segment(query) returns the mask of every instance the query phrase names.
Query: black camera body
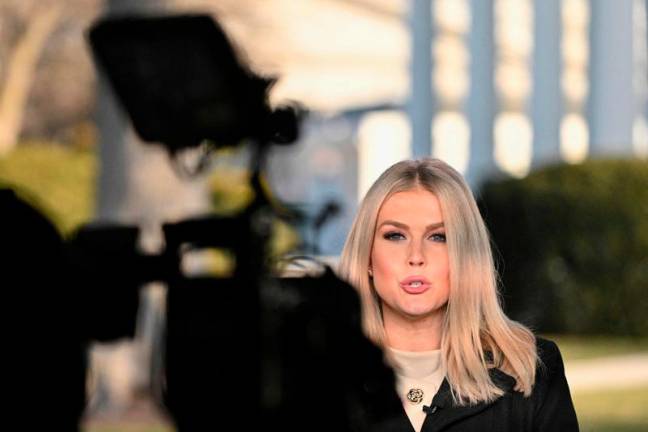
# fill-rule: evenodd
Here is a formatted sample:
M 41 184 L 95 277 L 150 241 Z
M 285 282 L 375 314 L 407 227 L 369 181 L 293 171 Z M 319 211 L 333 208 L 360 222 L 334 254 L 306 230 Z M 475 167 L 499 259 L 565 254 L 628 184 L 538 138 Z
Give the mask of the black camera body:
M 137 252 L 138 227 L 123 226 L 85 226 L 65 242 L 47 219 L 10 192 L 0 192 L 3 215 L 12 227 L 3 234 L 4 250 L 9 252 L 7 277 L 15 281 L 11 292 L 19 294 L 16 305 L 39 304 L 33 317 L 34 333 L 22 326 L 15 347 L 33 362 L 14 367 L 33 378 L 26 387 L 44 386 L 50 409 L 41 422 L 35 418 L 32 425 L 77 430 L 85 399 L 86 349 L 90 341 L 110 341 L 134 336 L 141 286 L 153 280 L 167 284 L 166 310 L 160 376 L 154 378 L 160 386 L 162 407 L 169 413 L 179 431 L 225 430 L 234 425 L 292 431 L 307 429 L 317 431 L 388 431 L 402 414 L 401 403 L 394 390 L 394 373 L 383 361 L 382 351 L 363 335 L 356 291 L 325 266 L 319 275 L 296 278 L 280 278 L 269 273 L 265 255 L 274 209 L 260 179 L 266 149 L 273 144 L 289 144 L 298 138 L 300 112 L 291 107 L 270 108 L 266 94 L 274 80 L 258 77 L 239 61 L 223 30 L 210 16 L 111 17 L 98 22 L 88 34 L 94 55 L 141 139 L 165 146 L 171 154 L 209 142 L 212 148 L 249 143 L 255 150 L 250 169 L 255 200 L 239 214 L 229 217 L 208 216 L 164 225 L 165 250 L 154 256 Z M 185 251 L 211 248 L 226 249 L 236 258 L 233 273 L 225 277 L 189 277 L 180 268 Z M 24 388 L 20 405 L 27 411 L 33 406 Z M 41 330 L 48 335 L 44 344 L 34 337 Z

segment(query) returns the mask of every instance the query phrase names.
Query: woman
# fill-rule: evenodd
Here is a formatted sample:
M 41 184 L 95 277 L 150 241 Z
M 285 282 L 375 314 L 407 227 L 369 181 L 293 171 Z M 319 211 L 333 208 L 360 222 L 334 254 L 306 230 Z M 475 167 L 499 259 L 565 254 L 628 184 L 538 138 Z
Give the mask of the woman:
M 535 337 L 529 329 L 505 316 L 498 301 L 497 280 L 487 230 L 469 188 L 460 174 L 439 159 L 398 162 L 383 173 L 370 189 L 363 200 L 341 255 L 340 275 L 358 289 L 362 304 L 364 329 L 370 339 L 383 348 L 396 374 L 396 388 L 404 407 L 402 430 L 431 431 L 578 431 L 578 426 L 559 351 L 554 343 Z

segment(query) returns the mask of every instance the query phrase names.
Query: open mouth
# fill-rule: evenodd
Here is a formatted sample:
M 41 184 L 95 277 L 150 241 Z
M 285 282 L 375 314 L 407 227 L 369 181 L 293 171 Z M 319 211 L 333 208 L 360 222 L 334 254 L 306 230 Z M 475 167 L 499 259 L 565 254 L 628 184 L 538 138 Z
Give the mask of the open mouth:
M 408 293 L 413 294 L 419 294 L 425 291 L 430 288 L 430 282 L 425 279 L 426 278 L 413 276 L 414 277 L 409 277 L 400 282 L 400 287 Z

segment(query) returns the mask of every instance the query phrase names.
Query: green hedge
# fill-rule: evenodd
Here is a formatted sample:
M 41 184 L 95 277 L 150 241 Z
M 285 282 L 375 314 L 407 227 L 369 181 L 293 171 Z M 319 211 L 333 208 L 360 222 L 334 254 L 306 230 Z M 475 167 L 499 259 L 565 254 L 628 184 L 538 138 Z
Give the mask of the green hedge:
M 96 158 L 93 150 L 71 148 L 54 143 L 42 142 L 38 143 L 22 144 L 6 156 L 0 158 L 0 186 L 15 188 L 17 193 L 27 199 L 50 219 L 62 233 L 67 234 L 80 225 L 91 220 L 94 212 L 95 192 Z
M 486 183 L 479 193 L 480 206 L 492 234 L 503 287 L 503 302 L 508 315 L 531 326 L 538 331 L 586 334 L 648 335 L 648 160 L 591 160 L 582 164 L 553 166 L 534 172 L 524 179 L 510 179 Z

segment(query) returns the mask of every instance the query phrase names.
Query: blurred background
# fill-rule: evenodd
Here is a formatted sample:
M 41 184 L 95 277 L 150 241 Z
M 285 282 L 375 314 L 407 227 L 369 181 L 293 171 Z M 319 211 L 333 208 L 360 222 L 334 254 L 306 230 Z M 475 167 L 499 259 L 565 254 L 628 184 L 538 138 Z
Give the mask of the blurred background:
M 0 5 L 0 185 L 12 187 L 32 200 L 66 236 L 83 224 L 116 222 L 140 225 L 142 249 L 152 251 L 160 248 L 162 223 L 208 212 L 230 213 L 251 199 L 244 183 L 246 150 L 220 152 L 207 173 L 193 179 L 179 178 L 162 148 L 142 146 L 104 79 L 93 64 L 85 36 L 90 25 L 99 17 L 115 14 L 209 13 L 218 19 L 255 72 L 280 78 L 270 94 L 273 104 L 295 99 L 310 109 L 296 146 L 272 150 L 266 177 L 276 197 L 301 208 L 308 217 L 298 226 L 278 225 L 273 247 L 278 251 L 314 254 L 335 263 L 362 195 L 385 168 L 402 158 L 432 156 L 444 159 L 468 178 L 493 235 L 504 289 L 502 299 L 509 314 L 560 343 L 582 430 L 636 431 L 648 429 L 648 167 L 648 25 L 646 0 L 66 0 L 1 0 Z M 171 431 L 166 417 L 141 397 L 148 385 L 151 351 L 165 289 L 154 284 L 145 290 L 136 340 L 94 345 L 90 353 L 89 396 L 84 425 L 85 431 Z

